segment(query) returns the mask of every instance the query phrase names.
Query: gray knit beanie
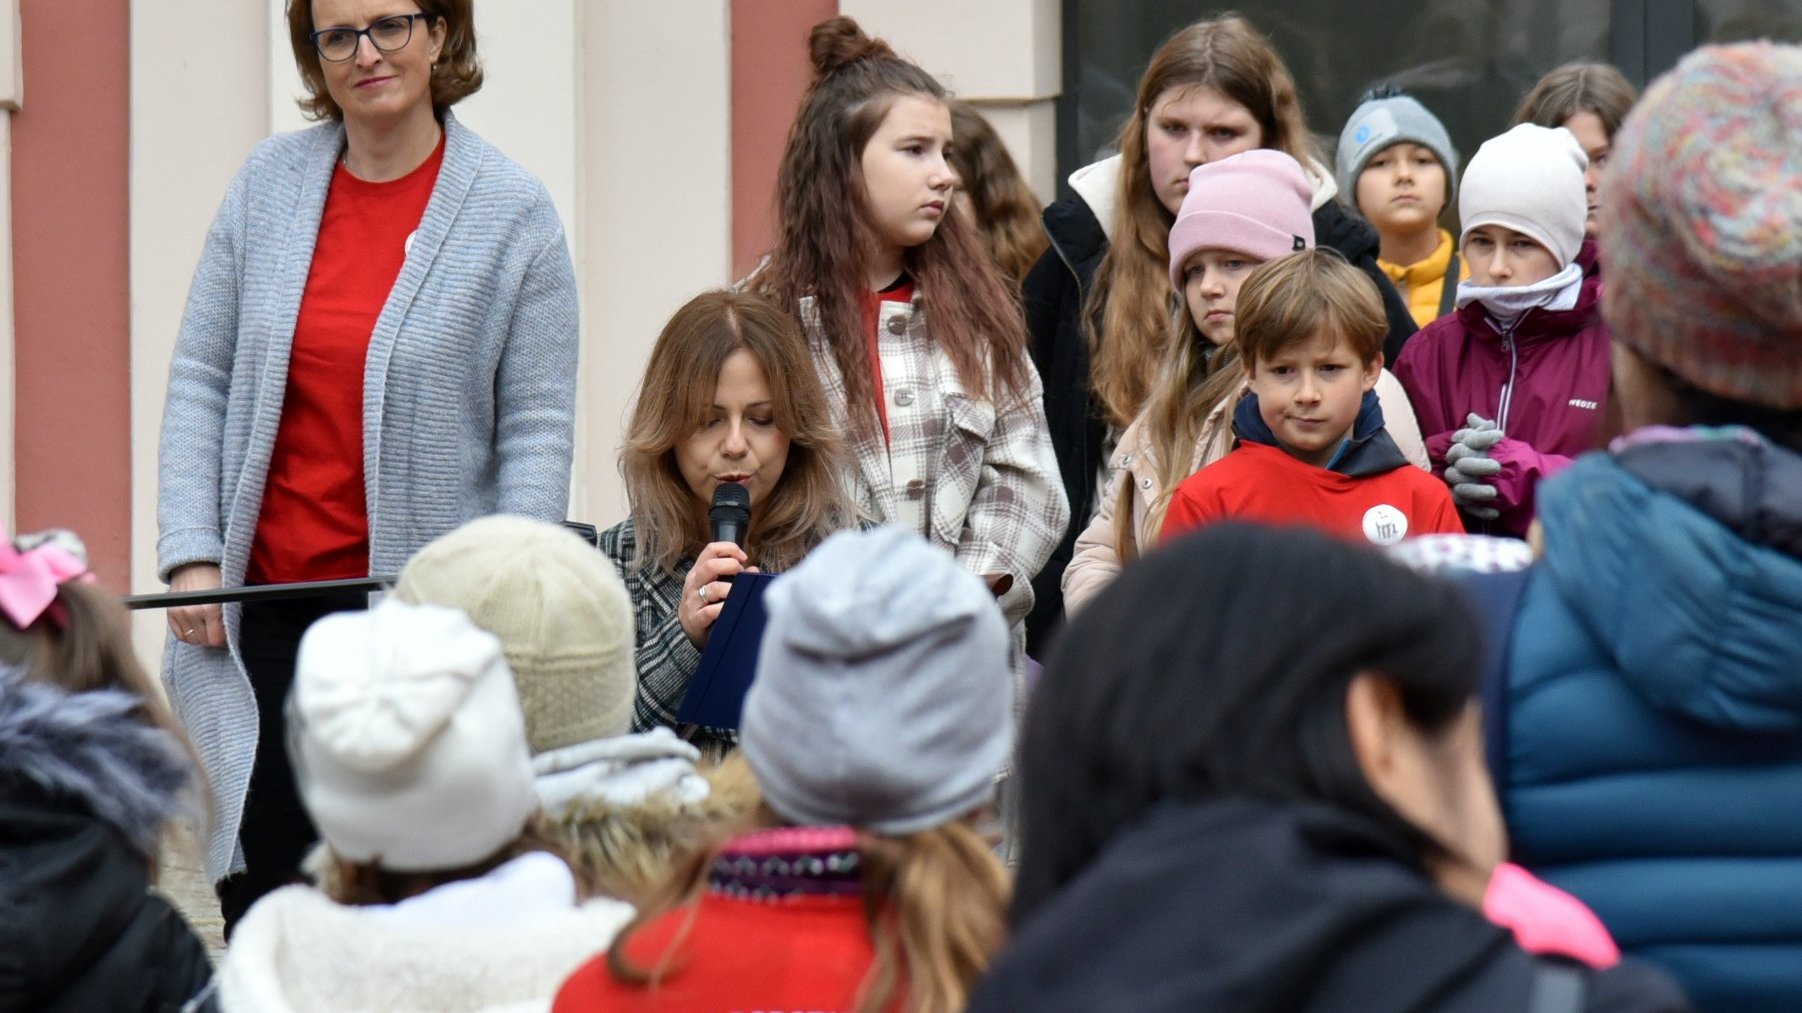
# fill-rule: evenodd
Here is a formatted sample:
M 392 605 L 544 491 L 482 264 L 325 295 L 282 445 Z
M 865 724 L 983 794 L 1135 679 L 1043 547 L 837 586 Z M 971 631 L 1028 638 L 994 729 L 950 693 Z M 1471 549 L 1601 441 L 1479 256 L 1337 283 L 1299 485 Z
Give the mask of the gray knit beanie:
M 1400 143 L 1414 143 L 1430 149 L 1445 168 L 1448 206 L 1454 199 L 1459 167 L 1459 154 L 1442 122 L 1413 97 L 1392 89 L 1377 89 L 1368 95 L 1347 121 L 1340 136 L 1335 159 L 1337 184 L 1343 200 L 1355 208 L 1357 180 L 1368 162 L 1383 150 Z
M 893 836 L 947 824 L 991 800 L 995 778 L 1011 751 L 1013 686 L 1008 627 L 992 594 L 982 581 L 912 531 L 891 527 L 864 532 L 841 532 L 822 543 L 797 567 L 771 585 L 765 598 L 769 615 L 754 680 L 744 703 L 740 745 L 769 807 L 797 825 L 851 825 Z

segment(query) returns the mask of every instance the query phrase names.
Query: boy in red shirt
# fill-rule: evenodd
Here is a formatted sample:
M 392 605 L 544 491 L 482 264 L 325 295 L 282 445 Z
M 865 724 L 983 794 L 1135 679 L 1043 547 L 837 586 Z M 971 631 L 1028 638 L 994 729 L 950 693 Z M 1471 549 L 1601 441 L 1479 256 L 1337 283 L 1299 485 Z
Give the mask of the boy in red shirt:
M 1388 329 L 1379 295 L 1368 278 L 1330 250 L 1313 250 L 1288 255 L 1261 265 L 1248 276 L 1239 294 L 1237 339 L 1251 390 L 1235 407 L 1234 428 L 1239 444 L 1230 454 L 1186 479 L 1173 494 L 1161 535 L 1164 541 L 1209 523 L 1231 519 L 1311 526 L 1339 536 L 1386 545 L 1424 533 L 1463 533 L 1464 529 L 1446 485 L 1407 461 L 1384 428 L 1383 414 L 1373 390 L 1383 365 L 1382 344 Z

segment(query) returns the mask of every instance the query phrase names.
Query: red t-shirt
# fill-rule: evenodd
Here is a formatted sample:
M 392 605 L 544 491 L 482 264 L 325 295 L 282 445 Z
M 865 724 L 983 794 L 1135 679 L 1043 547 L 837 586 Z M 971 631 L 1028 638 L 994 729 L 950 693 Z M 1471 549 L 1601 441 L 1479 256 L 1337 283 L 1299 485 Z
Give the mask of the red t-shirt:
M 911 303 L 914 292 L 914 284 L 909 274 L 903 273 L 889 286 L 878 293 L 866 290 L 862 293 L 860 304 L 862 328 L 867 342 L 867 354 L 871 365 L 875 405 L 885 440 L 889 435 L 883 374 L 880 354 L 878 330 L 881 318 L 881 302 Z
M 403 178 L 379 183 L 357 179 L 341 163 L 334 170 L 294 331 L 281 416 L 269 464 L 262 505 L 246 575 L 247 584 L 278 583 L 359 577 L 368 575 L 368 528 L 362 430 L 365 358 L 373 329 L 405 260 L 407 247 L 435 187 L 444 149 L 442 136 L 432 156 Z
M 613 979 L 604 953 L 575 972 L 563 985 L 552 1006 L 553 1013 L 584 1013 L 588 1011 L 681 1011 L 685 1013 L 752 1010 L 850 1011 L 875 957 L 860 896 L 809 896 L 767 900 L 725 897 L 710 890 L 702 894 L 697 909 L 679 909 L 654 920 L 627 942 L 627 956 L 640 968 L 652 968 L 669 958 L 671 970 L 650 987 L 623 984 Z
M 1172 497 L 1159 540 L 1165 541 L 1206 524 L 1230 519 L 1310 527 L 1351 540 L 1390 544 L 1407 537 L 1432 533 L 1465 533 L 1447 485 L 1424 470 L 1407 464 L 1379 474 L 1354 477 L 1306 463 L 1273 446 L 1244 441 L 1236 450 L 1181 482 Z

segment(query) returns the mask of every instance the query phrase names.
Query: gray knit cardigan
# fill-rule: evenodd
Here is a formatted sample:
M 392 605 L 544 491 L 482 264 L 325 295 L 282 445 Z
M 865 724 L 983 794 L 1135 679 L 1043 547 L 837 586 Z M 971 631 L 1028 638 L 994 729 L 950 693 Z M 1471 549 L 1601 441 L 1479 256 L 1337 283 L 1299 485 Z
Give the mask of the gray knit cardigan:
M 564 232 L 547 192 L 538 180 L 446 114 L 444 155 L 432 196 L 370 339 L 365 368 L 363 447 L 372 573 L 393 574 L 423 544 L 476 516 L 500 512 L 560 521 L 566 511 L 572 458 L 578 333 L 577 290 Z M 342 126 L 327 124 L 261 142 L 235 177 L 209 231 L 176 342 L 159 447 L 158 568 L 163 580 L 186 562 L 217 562 L 226 587 L 242 585 L 283 403 L 291 342 L 332 174 L 344 142 Z M 205 865 L 215 881 L 241 865 L 236 843 L 258 732 L 256 704 L 239 655 L 239 608 L 225 608 L 226 650 L 166 641 L 162 673 L 171 701 L 205 765 L 217 807 Z

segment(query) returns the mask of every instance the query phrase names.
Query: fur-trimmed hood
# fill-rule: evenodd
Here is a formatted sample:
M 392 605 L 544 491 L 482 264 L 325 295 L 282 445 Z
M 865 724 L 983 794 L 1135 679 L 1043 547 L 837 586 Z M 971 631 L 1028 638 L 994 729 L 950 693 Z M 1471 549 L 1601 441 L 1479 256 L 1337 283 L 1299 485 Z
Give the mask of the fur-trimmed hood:
M 166 823 L 192 813 L 194 772 L 186 752 L 173 736 L 138 717 L 139 700 L 117 689 L 73 694 L 26 679 L 17 668 L 0 667 L 0 782 L 26 783 L 47 794 L 75 801 L 122 834 L 146 859 L 155 856 Z
M 578 876 L 594 889 L 637 904 L 667 881 L 676 863 L 698 849 L 708 847 L 749 818 L 762 799 L 744 761 L 735 754 L 705 773 L 710 789 L 705 798 L 685 802 L 667 795 L 653 796 L 633 805 L 615 806 L 598 797 L 575 802 L 547 820 L 546 830 L 564 845 Z

